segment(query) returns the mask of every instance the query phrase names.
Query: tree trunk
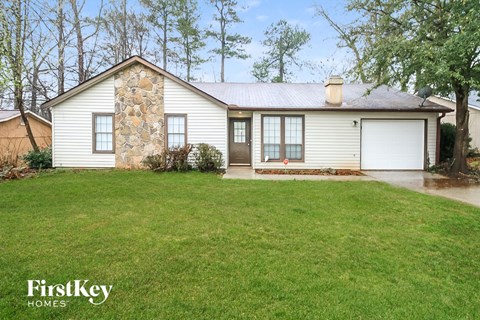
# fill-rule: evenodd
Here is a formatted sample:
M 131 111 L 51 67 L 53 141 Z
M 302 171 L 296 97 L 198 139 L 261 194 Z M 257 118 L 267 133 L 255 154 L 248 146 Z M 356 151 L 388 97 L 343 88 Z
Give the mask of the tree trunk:
M 123 0 L 122 3 L 122 36 L 121 34 L 122 42 L 122 57 L 121 59 L 122 61 L 127 59 L 127 10 L 127 0 Z
M 220 24 L 221 26 L 221 82 L 224 83 L 225 81 L 225 69 L 226 41 L 226 34 L 225 17 L 223 17 L 223 10 L 222 12 L 222 19 L 223 19 Z
M 23 102 L 23 98 L 21 93 L 19 95 L 16 91 L 15 98 L 15 102 L 16 106 L 19 110 L 27 132 L 27 135 L 34 151 L 37 152 L 39 151 L 39 148 L 36 142 L 31 129 L 28 118 L 26 115 L 24 108 Z M 20 87 L 20 92 L 22 90 Z M 15 90 L 17 91 L 17 87 Z
M 279 77 L 278 81 L 279 83 L 283 83 L 284 81 L 285 66 L 283 58 L 283 55 L 280 56 L 279 65 Z
M 225 81 L 225 55 L 224 50 L 226 49 L 222 49 L 221 60 L 221 82 L 224 83 Z M 224 47 L 223 43 L 222 46 Z
M 57 88 L 57 92 L 59 95 L 65 92 L 65 49 L 64 28 L 63 5 L 63 0 L 59 0 L 57 4 L 58 5 L 57 10 L 57 20 L 56 25 L 57 23 L 58 37 L 58 43 L 57 47 L 58 55 Z
M 37 66 L 34 62 L 33 72 L 32 70 L 31 90 L 31 97 L 30 110 L 33 112 L 38 114 L 37 109 L 37 99 L 38 91 L 39 71 Z
M 168 17 L 166 13 L 164 13 L 163 20 L 163 64 L 163 68 L 166 72 L 167 70 L 167 55 L 168 51 L 167 49 L 168 33 L 168 29 L 167 31 L 168 25 Z
M 33 148 L 37 153 L 39 150 L 35 140 L 26 115 L 23 102 L 23 88 L 22 77 L 23 71 L 24 49 L 25 42 L 28 17 L 22 15 L 22 5 L 28 5 L 20 0 L 15 1 L 15 8 L 14 12 L 15 16 L 15 47 L 12 61 L 14 94 L 14 108 L 19 110 L 27 132 L 28 137 Z
M 459 86 L 455 89 L 456 101 L 456 132 L 453 157 L 453 162 L 451 170 L 451 175 L 456 175 L 460 173 L 468 173 L 468 167 L 466 159 L 468 148 L 469 129 L 468 125 L 469 121 L 468 100 L 469 89 Z
M 80 18 L 77 5 L 76 0 L 71 0 L 71 5 L 74 17 L 74 25 L 77 41 L 77 53 L 78 75 L 78 83 L 80 84 L 86 80 L 85 64 L 84 51 L 84 43 Z
M 191 65 L 192 63 L 190 47 L 190 43 L 187 35 L 185 41 L 186 62 L 187 72 L 187 82 L 190 82 L 191 80 Z
M 191 62 L 189 57 L 187 54 L 187 60 L 186 64 L 187 70 L 187 82 L 190 82 L 191 80 Z

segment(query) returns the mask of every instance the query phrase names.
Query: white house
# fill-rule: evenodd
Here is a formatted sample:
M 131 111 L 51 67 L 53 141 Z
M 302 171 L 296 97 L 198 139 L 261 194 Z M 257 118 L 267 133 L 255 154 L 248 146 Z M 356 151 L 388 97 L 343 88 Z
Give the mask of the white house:
M 422 170 L 437 160 L 439 117 L 453 110 L 428 101 L 420 108 L 421 98 L 384 86 L 374 89 L 369 85 L 344 85 L 340 78 L 331 78 L 325 84 L 288 84 L 188 83 L 139 57 L 132 57 L 44 104 L 52 112 L 53 134 L 53 166 L 58 167 L 100 167 L 139 168 L 144 157 L 151 154 L 159 153 L 165 148 L 176 145 L 206 143 L 214 145 L 223 153 L 227 165 L 246 165 L 255 168 L 283 168 L 283 159 L 290 159 L 289 168 L 334 168 L 376 170 Z
M 469 97 L 468 101 L 469 105 L 469 127 L 470 137 L 472 138 L 471 147 L 480 149 L 480 98 L 478 92 L 472 92 Z M 445 118 L 442 118 L 442 122 L 456 124 L 456 104 L 454 100 L 449 98 L 437 97 L 431 96 L 429 100 L 440 105 L 442 105 L 449 108 L 454 109 L 454 112 L 446 114 Z

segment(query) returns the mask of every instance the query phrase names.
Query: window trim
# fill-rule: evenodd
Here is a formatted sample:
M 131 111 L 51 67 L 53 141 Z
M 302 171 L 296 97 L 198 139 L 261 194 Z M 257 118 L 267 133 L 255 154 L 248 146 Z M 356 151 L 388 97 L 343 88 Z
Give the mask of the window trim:
M 285 155 L 286 151 L 285 136 L 285 117 L 295 117 L 302 118 L 302 146 L 301 159 L 289 159 L 289 162 L 298 162 L 300 163 L 305 161 L 305 115 L 301 114 L 284 114 L 286 115 L 278 114 L 262 114 L 261 117 L 261 162 L 265 162 L 264 151 L 264 117 L 280 117 L 280 159 L 276 160 L 269 159 L 268 162 L 282 162 L 286 159 Z
M 165 144 L 164 142 L 164 147 L 167 151 L 169 149 L 168 144 L 169 146 L 168 137 L 168 121 L 169 117 L 183 117 L 184 119 L 184 126 L 185 130 L 184 135 L 184 146 L 187 145 L 188 137 L 188 119 L 187 114 L 177 113 L 166 113 L 164 114 L 165 118 L 164 133 L 164 137 Z
M 115 154 L 116 145 L 115 138 L 115 113 L 92 113 L 92 153 L 95 154 Z M 99 116 L 111 116 L 112 118 L 112 149 L 110 150 L 96 150 L 96 117 Z

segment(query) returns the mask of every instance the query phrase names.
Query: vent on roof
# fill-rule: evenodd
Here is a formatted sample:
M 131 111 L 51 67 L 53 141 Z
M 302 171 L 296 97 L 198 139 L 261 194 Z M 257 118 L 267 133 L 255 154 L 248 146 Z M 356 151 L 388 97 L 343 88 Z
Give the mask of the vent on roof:
M 325 85 L 326 95 L 325 93 L 326 101 L 327 103 L 340 106 L 342 103 L 342 95 L 343 79 L 339 76 L 332 76 L 326 81 Z

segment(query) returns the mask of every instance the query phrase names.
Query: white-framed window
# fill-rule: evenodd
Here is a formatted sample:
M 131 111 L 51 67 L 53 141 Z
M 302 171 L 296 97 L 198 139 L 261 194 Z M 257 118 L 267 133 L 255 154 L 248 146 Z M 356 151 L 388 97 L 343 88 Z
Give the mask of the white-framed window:
M 262 160 L 268 157 L 268 161 L 280 161 L 286 159 L 299 161 L 303 161 L 304 147 L 304 116 L 300 116 L 290 115 L 286 116 L 272 115 L 264 115 L 262 118 L 262 144 L 263 156 Z
M 114 114 L 93 114 L 93 153 L 114 153 Z
M 166 124 L 167 146 L 169 148 L 177 148 L 182 147 L 186 145 L 186 133 L 187 129 L 186 116 L 185 114 L 172 114 L 170 115 L 166 115 Z
M 245 143 L 246 141 L 246 122 L 244 121 L 235 121 L 233 122 L 234 128 L 234 143 Z

